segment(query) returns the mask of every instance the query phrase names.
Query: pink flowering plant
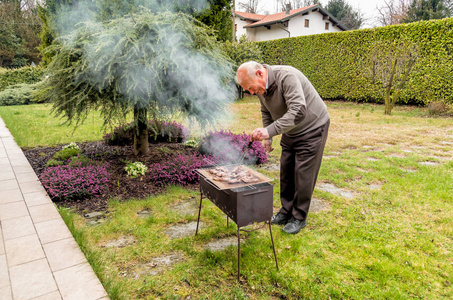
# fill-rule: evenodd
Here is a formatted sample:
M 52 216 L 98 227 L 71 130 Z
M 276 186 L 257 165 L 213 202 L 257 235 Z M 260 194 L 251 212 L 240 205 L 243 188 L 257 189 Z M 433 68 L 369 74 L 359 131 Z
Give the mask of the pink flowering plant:
M 100 195 L 107 189 L 110 181 L 110 175 L 105 166 L 91 165 L 83 166 L 80 164 L 64 165 L 46 168 L 40 175 L 40 180 L 50 197 L 54 200 L 68 200 L 81 199 L 86 197 Z
M 166 164 L 156 163 L 151 164 L 149 168 L 150 178 L 157 186 L 170 185 L 174 184 L 177 185 L 185 185 L 197 183 L 199 182 L 199 176 L 196 170 L 204 166 L 216 163 L 217 162 L 213 157 L 197 154 L 188 155 L 178 154 L 176 155 L 167 155 L 166 159 L 167 163 Z
M 202 139 L 200 147 L 200 153 L 207 154 L 214 156 L 222 164 L 231 164 L 235 163 L 252 164 L 262 164 L 268 161 L 268 156 L 261 142 L 255 141 L 248 147 L 250 140 L 250 136 L 244 133 L 240 134 L 235 134 L 229 131 L 221 130 L 209 133 Z

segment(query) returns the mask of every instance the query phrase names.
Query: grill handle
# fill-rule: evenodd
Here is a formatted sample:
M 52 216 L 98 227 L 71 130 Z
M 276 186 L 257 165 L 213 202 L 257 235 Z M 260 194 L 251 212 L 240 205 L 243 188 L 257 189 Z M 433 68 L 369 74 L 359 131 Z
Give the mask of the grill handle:
M 253 195 L 255 194 L 264 193 L 268 191 L 266 190 L 255 190 L 257 191 L 253 191 L 242 194 L 245 196 Z

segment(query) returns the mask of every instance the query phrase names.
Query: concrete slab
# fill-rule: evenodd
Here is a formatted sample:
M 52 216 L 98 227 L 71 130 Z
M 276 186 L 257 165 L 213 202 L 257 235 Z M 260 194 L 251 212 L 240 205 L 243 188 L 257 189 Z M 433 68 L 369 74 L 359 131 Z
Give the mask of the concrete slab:
M 0 256 L 0 299 L 5 300 L 13 300 L 11 290 L 10 280 L 9 275 L 7 263 L 5 254 L 1 255 Z
M 47 261 L 44 257 L 43 259 L 42 259 L 23 264 L 10 268 L 10 277 L 12 289 L 12 292 L 14 299 L 22 299 L 26 300 L 35 298 L 58 290 L 58 289 Z
M 43 245 L 49 243 L 72 237 L 72 236 L 69 230 L 62 219 L 55 219 L 57 220 L 52 220 L 35 224 L 36 229 Z
M 50 243 L 44 245 L 44 250 L 49 262 L 52 271 L 58 271 L 84 263 L 86 261 L 85 257 L 80 249 L 78 245 L 73 238 L 66 239 Z
M 2 222 L 5 220 L 13 218 L 25 216 L 29 215 L 29 213 L 24 201 L 19 201 L 21 202 L 16 202 L 4 204 L 0 205 L 0 219 Z
M 32 218 L 34 223 L 38 223 L 47 221 L 51 220 L 60 219 L 61 217 L 58 212 L 54 204 L 53 203 L 50 203 L 46 204 L 29 207 L 30 214 Z
M 40 241 L 36 233 L 32 235 L 30 235 L 5 241 L 5 246 L 7 258 L 8 265 L 10 268 L 18 265 L 34 261 L 45 257 Z
M 44 189 L 41 190 L 36 192 L 28 193 L 24 193 L 23 196 L 25 200 L 26 204 L 29 208 L 33 206 L 46 204 L 53 203 L 50 198 L 44 190 Z
M 36 231 L 34 225 L 30 216 L 28 215 L 19 217 L 7 219 L 2 221 L 3 235 L 5 241 L 29 235 L 36 234 Z
M 18 189 L 13 189 L 15 190 L 1 191 L 0 192 L 0 205 L 15 202 L 22 201 L 25 199 L 24 198 L 21 191 Z
M 0 181 L 0 190 L 2 191 L 6 191 L 10 190 L 19 189 L 19 186 L 16 179 L 15 178 L 13 179 L 4 180 Z
M 57 284 L 62 296 L 66 300 L 78 300 L 82 299 L 87 300 L 95 300 L 107 296 L 105 291 L 98 278 L 96 277 L 88 263 L 84 263 L 76 266 L 59 271 L 54 273 Z

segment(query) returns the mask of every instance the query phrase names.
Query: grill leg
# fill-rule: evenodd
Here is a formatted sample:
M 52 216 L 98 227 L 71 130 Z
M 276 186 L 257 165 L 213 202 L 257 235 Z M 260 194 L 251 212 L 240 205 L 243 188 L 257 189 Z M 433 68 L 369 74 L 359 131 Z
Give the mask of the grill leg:
M 229 228 L 229 217 L 227 215 L 227 228 Z
M 200 186 L 200 202 L 198 215 L 197 224 L 196 231 L 195 235 L 197 235 L 199 226 L 200 217 L 202 205 L 202 200 L 203 196 L 201 190 L 201 184 Z
M 240 229 L 238 225 L 237 237 L 238 235 L 238 272 L 237 279 L 238 277 L 238 282 L 240 282 Z
M 270 237 L 271 237 L 272 244 L 274 255 L 275 260 L 276 264 L 276 266 L 277 270 L 279 270 L 278 265 L 276 253 L 274 244 L 272 232 L 271 225 L 271 219 L 269 222 Z

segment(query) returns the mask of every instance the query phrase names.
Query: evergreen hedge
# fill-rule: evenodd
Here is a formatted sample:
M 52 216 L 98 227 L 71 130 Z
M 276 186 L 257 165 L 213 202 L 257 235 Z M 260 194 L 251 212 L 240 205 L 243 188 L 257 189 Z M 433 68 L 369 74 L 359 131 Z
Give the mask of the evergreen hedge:
M 0 68 L 0 91 L 4 90 L 8 87 L 12 85 L 25 83 L 28 84 L 33 84 L 38 82 L 42 80 L 44 68 L 27 66 L 28 67 L 24 67 L 16 69 L 10 69 Z
M 368 101 L 381 102 L 383 98 L 379 91 L 381 83 L 370 78 L 370 57 L 373 49 L 377 43 L 390 43 L 403 39 L 411 41 L 418 46 L 420 55 L 406 85 L 399 95 L 397 103 L 416 103 L 427 104 L 431 102 L 440 101 L 451 106 L 453 102 L 453 18 L 427 21 L 368 29 L 314 35 L 258 42 L 263 52 L 263 61 L 267 64 L 280 64 L 291 65 L 303 72 L 313 84 L 324 99 L 343 99 L 353 101 Z

